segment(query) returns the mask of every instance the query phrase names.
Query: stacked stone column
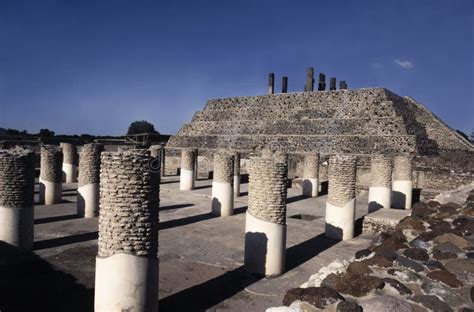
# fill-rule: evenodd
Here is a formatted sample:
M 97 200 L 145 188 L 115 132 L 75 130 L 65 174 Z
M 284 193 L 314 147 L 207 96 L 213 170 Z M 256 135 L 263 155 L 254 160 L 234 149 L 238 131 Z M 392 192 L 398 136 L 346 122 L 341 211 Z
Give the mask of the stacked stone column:
M 371 157 L 370 178 L 370 184 L 368 198 L 368 212 L 372 212 L 381 208 L 391 208 L 391 192 L 392 170 L 392 161 L 390 157 L 381 155 L 375 155 Z
M 307 197 L 317 197 L 319 189 L 319 161 L 320 157 L 318 152 L 305 156 L 304 160 L 303 169 L 303 176 L 302 185 L 303 195 Z
M 62 188 L 63 174 L 62 169 L 63 155 L 60 147 L 52 145 L 41 145 L 41 163 L 39 185 L 39 202 L 46 205 L 60 203 L 62 199 Z
M 240 157 L 241 159 L 240 153 L 236 152 L 235 154 L 234 152 L 234 167 L 233 174 L 234 172 L 233 187 L 234 195 L 235 197 L 239 197 L 240 195 L 240 185 L 241 181 L 240 168 Z
M 234 177 L 234 156 L 231 154 L 221 150 L 214 155 L 214 170 L 212 186 L 212 213 L 217 216 L 228 216 L 233 215 L 234 201 L 233 181 Z
M 411 209 L 412 201 L 412 169 L 413 171 L 412 156 L 398 156 L 394 158 L 393 169 L 392 196 L 392 207 L 400 209 Z
M 160 164 L 161 162 L 160 169 L 160 177 L 164 177 L 166 174 L 165 170 L 166 170 L 165 162 L 166 152 L 164 146 L 162 146 L 160 150 Z
M 194 172 L 196 168 L 195 167 L 195 150 L 193 149 L 186 148 L 182 150 L 181 158 L 180 179 L 180 190 L 193 190 L 195 186 Z
M 326 205 L 326 214 L 325 235 L 330 238 L 342 240 L 353 239 L 354 233 L 356 198 L 355 192 L 356 182 L 356 156 L 344 155 L 336 155 L 330 157 L 329 161 L 328 174 L 329 187 L 328 192 L 328 199 Z
M 287 177 L 288 168 L 287 163 L 273 157 L 255 157 L 250 160 L 248 171 L 249 171 L 249 184 L 248 207 L 246 215 L 245 238 L 245 260 L 244 258 L 245 269 L 249 272 L 269 276 L 276 276 L 284 273 L 285 269 L 286 237 L 286 223 Z
M 117 153 L 105 152 L 101 154 L 100 192 L 100 204 L 98 254 L 96 261 L 95 300 L 95 311 L 158 311 L 158 225 L 159 187 L 156 176 L 158 173 L 151 170 L 149 164 L 152 159 L 149 150 L 132 150 Z
M 63 162 L 62 166 L 63 176 L 63 182 L 70 183 L 77 182 L 77 149 L 75 145 L 68 143 L 61 143 L 63 154 Z
M 10 150 L 0 150 L 0 241 L 3 241 L 24 251 L 28 251 L 32 249 L 33 245 L 34 221 L 34 177 L 35 167 L 34 154 L 32 151 L 23 149 L 14 149 Z
M 103 149 L 102 144 L 92 143 L 83 146 L 80 153 L 78 186 L 77 209 L 79 216 L 88 218 L 97 217 L 99 213 L 99 191 L 100 169 L 100 155 Z

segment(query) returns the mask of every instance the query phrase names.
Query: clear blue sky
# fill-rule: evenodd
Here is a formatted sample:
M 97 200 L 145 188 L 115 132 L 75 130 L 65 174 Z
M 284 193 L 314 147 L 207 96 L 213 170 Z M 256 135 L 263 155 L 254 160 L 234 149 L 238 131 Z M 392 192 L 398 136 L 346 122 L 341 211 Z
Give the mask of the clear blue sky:
M 281 75 L 289 75 L 289 91 L 302 91 L 305 79 L 305 68 L 311 66 L 318 72 L 347 81 L 350 88 L 383 86 L 401 95 L 409 95 L 425 105 L 451 126 L 469 134 L 474 127 L 473 73 L 474 69 L 474 0 L 309 1 L 245 0 L 240 1 L 206 0 L 195 1 L 85 0 L 42 1 L 0 0 L 0 127 L 23 129 L 33 132 L 45 127 L 60 133 L 123 135 L 131 121 L 144 119 L 154 123 L 159 132 L 172 134 L 211 98 L 266 94 L 268 72 L 275 72 L 277 89 L 281 89 Z

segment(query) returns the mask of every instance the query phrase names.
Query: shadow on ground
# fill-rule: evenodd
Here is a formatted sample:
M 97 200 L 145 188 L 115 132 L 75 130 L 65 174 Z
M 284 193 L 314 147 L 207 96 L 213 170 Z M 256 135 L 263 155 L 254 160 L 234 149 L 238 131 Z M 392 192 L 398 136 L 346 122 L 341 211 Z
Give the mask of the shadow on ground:
M 98 239 L 98 233 L 97 231 L 91 232 L 72 235 L 64 237 L 57 238 L 39 241 L 34 242 L 33 250 L 38 250 L 56 247 L 76 243 L 81 242 Z

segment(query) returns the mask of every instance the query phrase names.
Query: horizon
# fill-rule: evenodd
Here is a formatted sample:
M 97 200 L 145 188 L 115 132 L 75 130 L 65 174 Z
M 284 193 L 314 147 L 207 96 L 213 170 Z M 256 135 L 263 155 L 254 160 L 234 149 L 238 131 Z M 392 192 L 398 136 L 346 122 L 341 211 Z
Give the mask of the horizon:
M 0 50 L 0 126 L 36 133 L 43 127 L 60 134 L 73 135 L 87 134 L 116 136 L 125 134 L 131 121 L 148 120 L 161 134 L 176 134 L 183 124 L 190 121 L 195 112 L 203 109 L 208 99 L 266 94 L 268 73 L 275 72 L 275 92 L 281 91 L 281 76 L 288 76 L 288 92 L 302 92 L 308 67 L 314 67 L 316 80 L 319 72 L 325 73 L 327 85 L 331 76 L 346 81 L 350 89 L 383 87 L 401 96 L 411 96 L 452 128 L 470 134 L 474 129 L 474 93 L 473 89 L 474 56 L 474 2 L 468 0 L 444 1 L 402 1 L 382 3 L 373 0 L 354 3 L 317 3 L 302 0 L 297 6 L 281 1 L 260 1 L 246 0 L 230 3 L 216 1 L 159 3 L 148 1 L 130 3 L 126 1 L 68 3 L 50 0 L 39 3 L 34 1 L 5 1 L 0 4 L 0 36 L 5 48 Z

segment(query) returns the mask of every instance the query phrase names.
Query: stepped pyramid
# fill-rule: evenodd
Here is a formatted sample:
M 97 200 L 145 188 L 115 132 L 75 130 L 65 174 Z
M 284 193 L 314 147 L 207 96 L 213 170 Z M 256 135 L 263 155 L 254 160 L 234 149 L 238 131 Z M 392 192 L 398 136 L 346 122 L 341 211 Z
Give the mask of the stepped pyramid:
M 230 149 L 245 152 L 254 152 L 264 148 L 285 151 L 289 153 L 302 153 L 317 150 L 322 154 L 331 154 L 342 153 L 360 155 L 379 153 L 394 155 L 409 153 L 417 155 L 438 155 L 442 150 L 454 151 L 461 150 L 470 152 L 474 150 L 472 144 L 465 139 L 435 116 L 423 105 L 408 97 L 403 98 L 384 88 L 366 88 L 362 89 L 273 94 L 261 96 L 249 96 L 209 100 L 205 108 L 194 115 L 192 121 L 183 125 L 178 134 L 169 140 L 167 148 L 197 148 L 203 150 Z

